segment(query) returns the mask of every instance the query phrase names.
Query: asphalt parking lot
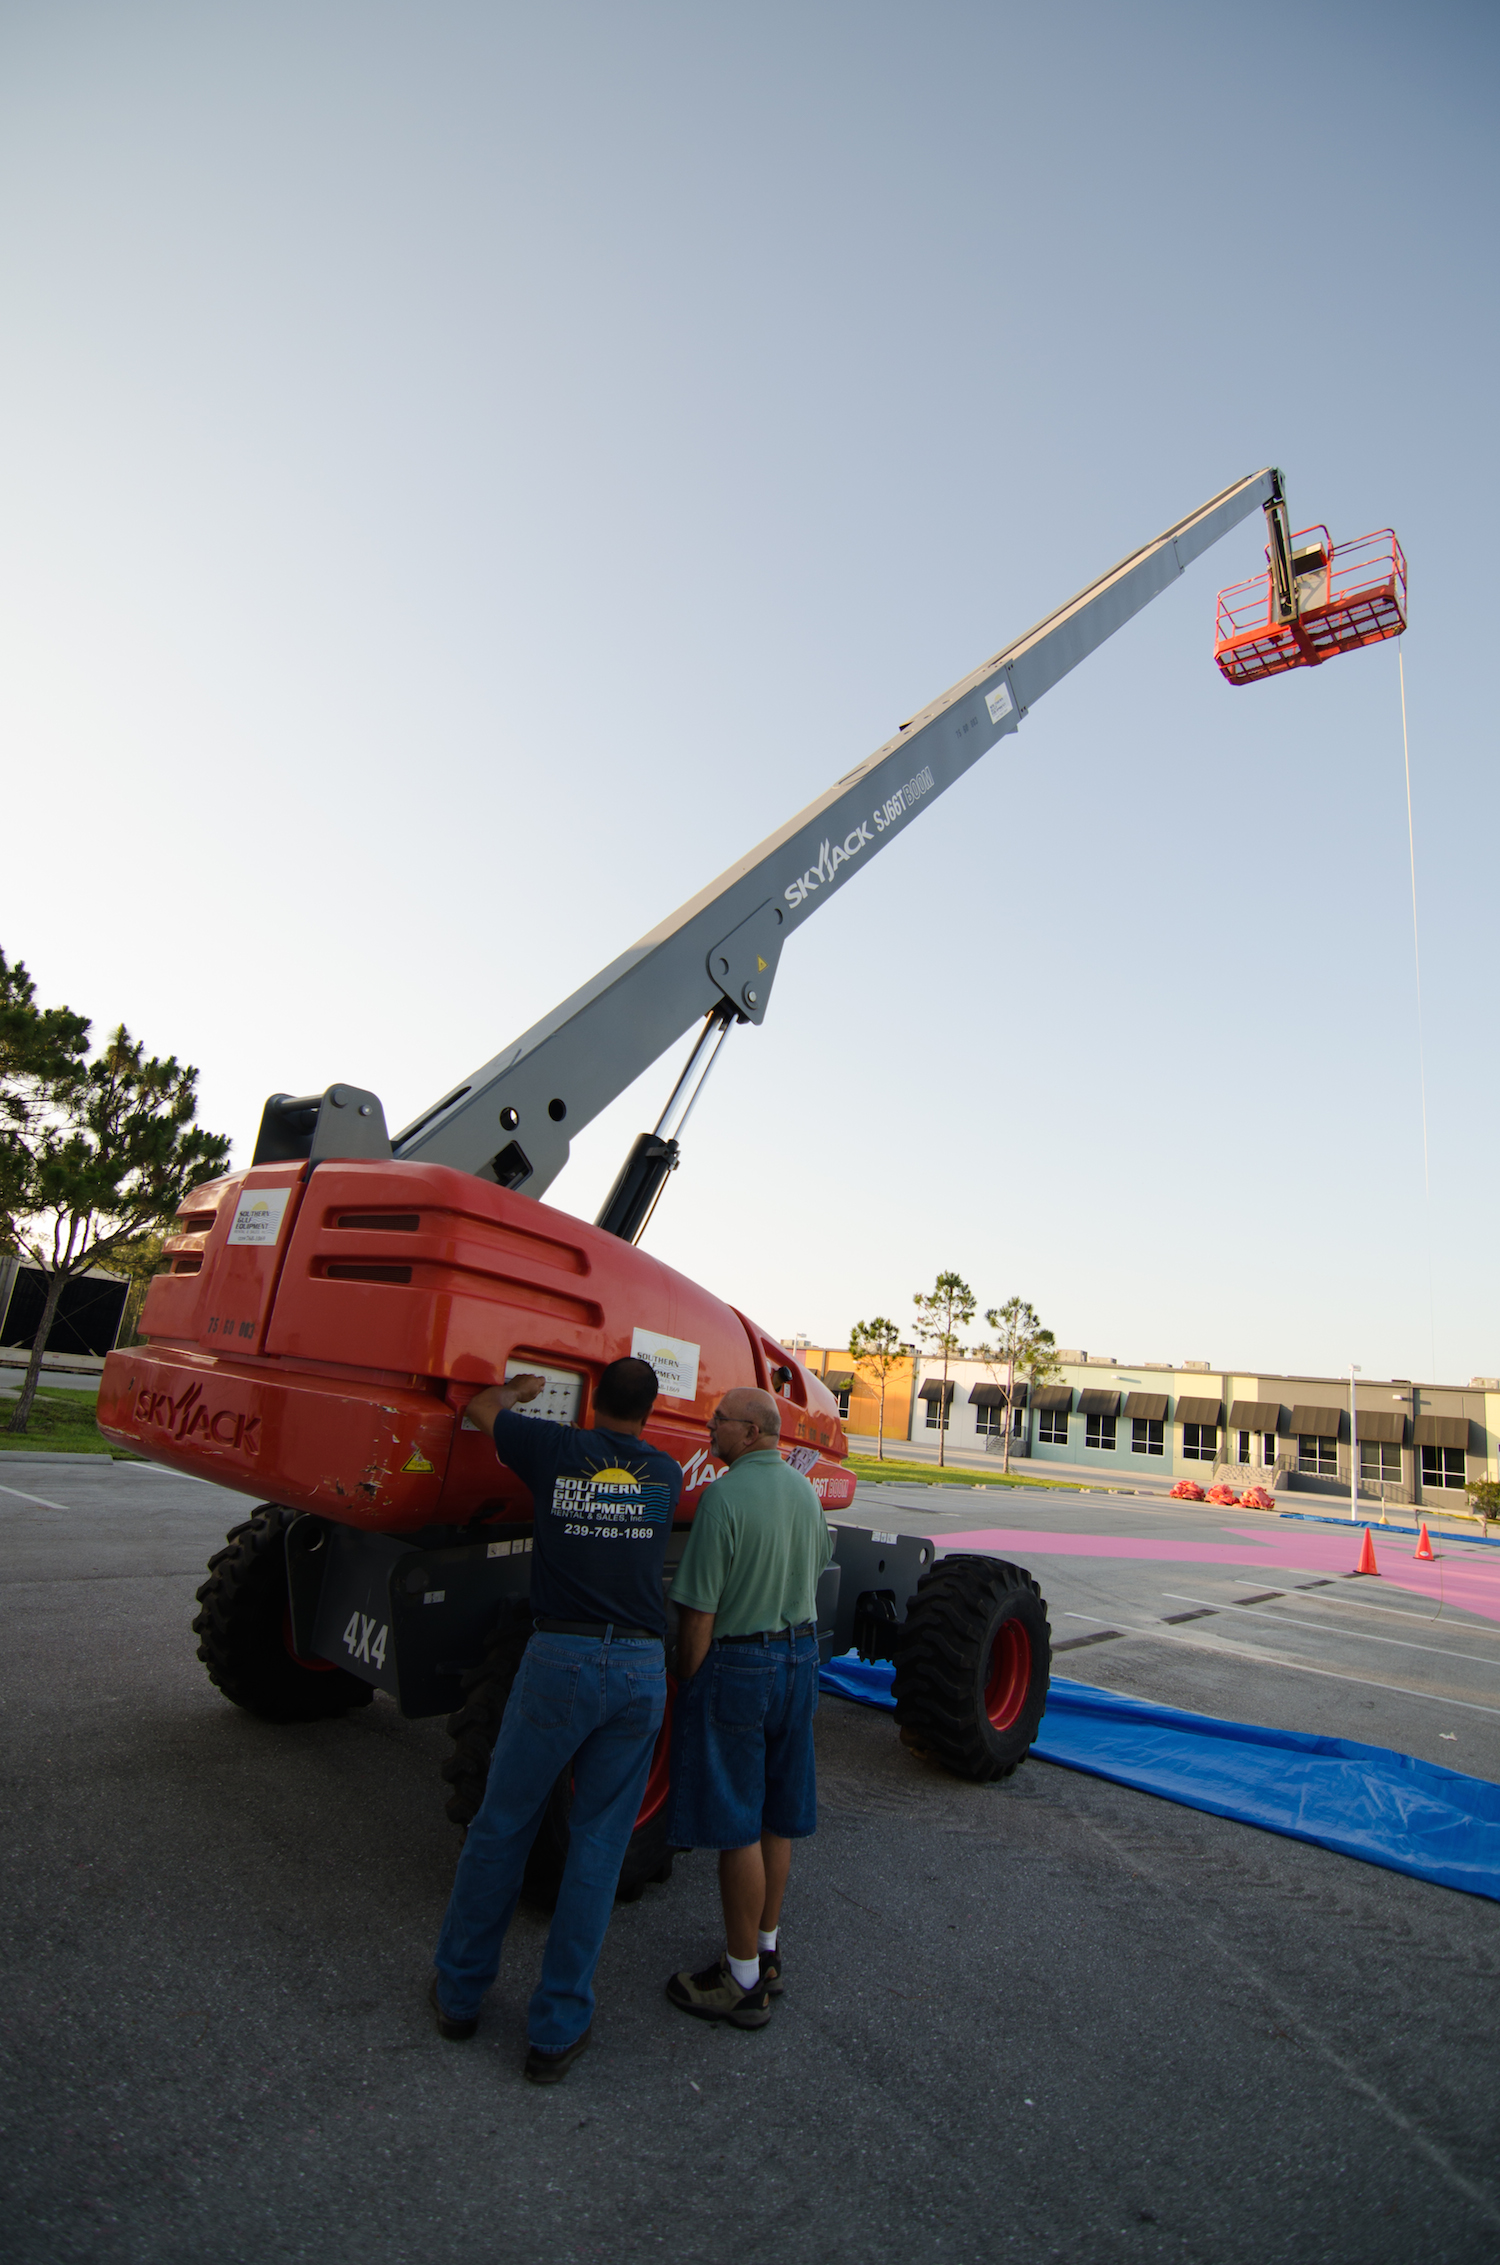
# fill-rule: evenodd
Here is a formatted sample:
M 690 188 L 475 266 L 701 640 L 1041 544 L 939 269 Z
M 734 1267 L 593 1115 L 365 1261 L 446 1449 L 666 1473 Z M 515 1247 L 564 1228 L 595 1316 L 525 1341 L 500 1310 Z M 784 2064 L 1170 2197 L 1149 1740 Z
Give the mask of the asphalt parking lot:
M 241 1506 L 217 1490 L 136 1467 L 9 1457 L 0 1473 L 1 1698 L 5 1721 L 3 2172 L 7 2255 L 21 2265 L 75 2259 L 469 2265 L 499 2259 L 1137 2260 L 1475 2260 L 1500 2250 L 1495 2146 L 1497 1906 L 1035 1762 L 1000 1789 L 961 1785 L 903 1751 L 887 1717 L 831 1700 L 819 1712 L 821 1830 L 796 1865 L 786 1918 L 787 1992 L 766 2032 L 719 2034 L 673 2012 L 661 1983 L 720 1943 L 711 1861 L 697 1855 L 614 1921 L 603 1958 L 595 2046 L 557 2091 L 520 2081 L 525 2011 L 545 1923 L 523 1914 L 477 2041 L 455 2048 L 435 2037 L 422 1997 L 456 1848 L 439 1792 L 440 1725 L 403 1722 L 385 1699 L 345 1721 L 275 1730 L 228 1707 L 205 1680 L 187 1626 L 203 1562 Z M 1369 1739 L 1500 1776 L 1500 1637 L 1461 1548 L 1442 1559 L 1448 1590 L 1348 1584 L 1284 1523 L 1243 1542 L 1161 1505 L 1007 1495 L 1003 1529 L 1055 1537 L 1033 1566 L 1050 1598 L 1062 1672 L 1186 1704 Z M 1002 1531 L 993 1495 L 901 1509 L 931 1533 Z M 1249 1563 L 1106 1551 L 1124 1541 L 1250 1550 Z

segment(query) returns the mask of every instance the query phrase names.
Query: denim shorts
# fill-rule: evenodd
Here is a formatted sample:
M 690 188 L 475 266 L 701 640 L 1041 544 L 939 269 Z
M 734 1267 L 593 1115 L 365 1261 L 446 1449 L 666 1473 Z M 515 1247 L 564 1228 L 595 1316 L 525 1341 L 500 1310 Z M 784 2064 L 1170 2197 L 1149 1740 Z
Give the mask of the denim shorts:
M 678 1688 L 673 1714 L 667 1838 L 677 1847 L 740 1848 L 758 1841 L 763 1829 L 788 1838 L 808 1837 L 817 1829 L 813 1723 L 818 1697 L 819 1656 L 816 1636 L 810 1632 L 765 1643 L 714 1642 L 697 1674 Z

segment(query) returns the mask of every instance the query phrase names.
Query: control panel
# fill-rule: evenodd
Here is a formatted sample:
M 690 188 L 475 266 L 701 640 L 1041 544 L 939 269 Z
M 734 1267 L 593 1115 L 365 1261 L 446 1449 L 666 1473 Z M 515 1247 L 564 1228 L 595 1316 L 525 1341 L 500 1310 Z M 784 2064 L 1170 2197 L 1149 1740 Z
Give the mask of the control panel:
M 566 1424 L 576 1424 L 581 1420 L 584 1378 L 578 1373 L 552 1368 L 538 1361 L 517 1357 L 506 1362 L 505 1381 L 521 1374 L 542 1374 L 546 1379 L 546 1389 L 533 1400 L 518 1405 L 515 1412 L 523 1416 L 539 1417 Z

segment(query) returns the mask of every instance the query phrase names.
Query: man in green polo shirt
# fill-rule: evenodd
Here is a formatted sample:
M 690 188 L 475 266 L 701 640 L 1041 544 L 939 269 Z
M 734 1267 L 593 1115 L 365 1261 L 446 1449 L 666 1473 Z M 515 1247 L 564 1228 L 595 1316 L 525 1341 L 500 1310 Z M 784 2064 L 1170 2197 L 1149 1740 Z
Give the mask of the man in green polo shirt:
M 783 1990 L 778 1926 L 794 1838 L 810 1836 L 817 1826 L 813 1728 L 819 1665 L 815 1623 L 817 1578 L 832 1556 L 832 1540 L 815 1492 L 780 1456 L 780 1403 L 768 1392 L 741 1388 L 726 1393 L 709 1425 L 714 1452 L 728 1469 L 704 1492 L 671 1591 L 680 1616 L 667 1835 L 675 1846 L 717 1848 L 727 1944 L 725 1955 L 700 1972 L 679 1971 L 666 1985 L 673 2004 L 701 2018 L 758 2028 L 770 2019 L 770 1998 Z

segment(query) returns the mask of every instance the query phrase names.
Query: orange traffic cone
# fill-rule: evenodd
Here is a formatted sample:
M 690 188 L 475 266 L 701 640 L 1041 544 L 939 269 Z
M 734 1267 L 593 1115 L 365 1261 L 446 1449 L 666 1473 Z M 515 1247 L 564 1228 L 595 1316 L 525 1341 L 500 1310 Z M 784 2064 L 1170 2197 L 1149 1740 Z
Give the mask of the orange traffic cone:
M 1378 1567 L 1376 1561 L 1371 1530 L 1366 1526 L 1358 1564 L 1355 1569 L 1356 1575 L 1373 1575 L 1378 1577 Z
M 1420 1534 L 1414 1557 L 1421 1561 L 1433 1561 L 1436 1554 L 1432 1548 L 1425 1520 L 1420 1523 Z

